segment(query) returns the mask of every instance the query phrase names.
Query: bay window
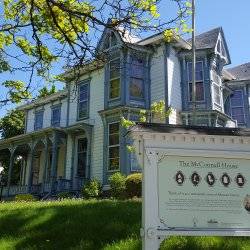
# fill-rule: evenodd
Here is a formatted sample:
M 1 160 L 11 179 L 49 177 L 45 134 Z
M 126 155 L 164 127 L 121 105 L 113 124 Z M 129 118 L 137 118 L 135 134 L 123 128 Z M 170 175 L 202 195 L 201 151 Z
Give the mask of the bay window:
M 119 170 L 120 162 L 120 152 L 119 154 L 120 148 L 120 141 L 119 137 L 120 126 L 119 122 L 115 122 L 117 123 L 110 123 L 108 126 L 108 170 L 110 171 L 114 171 Z
M 196 77 L 195 77 L 196 82 L 195 87 L 196 85 L 196 101 L 203 101 L 205 100 L 204 89 L 204 74 L 203 65 L 202 61 L 200 61 L 196 63 L 196 71 L 195 73 Z M 189 101 L 192 101 L 192 66 L 192 62 L 188 62 L 188 79 L 189 97 Z

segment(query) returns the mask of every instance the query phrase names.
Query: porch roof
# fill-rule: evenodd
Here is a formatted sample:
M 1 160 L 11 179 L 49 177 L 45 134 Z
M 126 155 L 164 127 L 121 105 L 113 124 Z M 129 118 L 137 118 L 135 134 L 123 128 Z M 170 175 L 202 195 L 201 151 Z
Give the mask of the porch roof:
M 50 128 L 45 128 L 40 130 L 16 136 L 6 139 L 1 139 L 0 142 L 0 150 L 8 148 L 15 145 L 22 145 L 31 142 L 31 140 L 32 140 L 41 136 L 52 134 L 52 132 L 56 131 L 61 132 L 65 132 L 65 130 L 61 128 L 56 128 L 48 127 Z

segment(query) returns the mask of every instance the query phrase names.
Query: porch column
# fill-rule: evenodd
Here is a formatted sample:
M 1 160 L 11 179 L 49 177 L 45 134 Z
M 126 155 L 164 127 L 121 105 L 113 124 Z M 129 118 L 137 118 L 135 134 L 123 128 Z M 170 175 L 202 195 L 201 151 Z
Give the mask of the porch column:
M 33 179 L 33 168 L 34 152 L 34 144 L 32 143 L 30 147 L 31 148 L 30 155 L 30 160 L 28 169 L 29 173 L 28 182 L 28 193 L 31 193 L 32 189 Z
M 46 176 L 48 164 L 48 152 L 49 154 L 48 145 L 48 140 L 47 136 L 44 143 L 45 147 L 45 158 L 43 168 L 43 172 L 42 187 L 42 193 L 44 193 L 45 187 Z
M 10 151 L 10 160 L 8 172 L 8 176 L 7 187 L 7 196 L 9 196 L 9 194 L 11 183 L 11 179 L 14 162 L 15 150 L 15 148 L 13 147 L 9 149 Z
M 55 132 L 53 135 L 52 155 L 51 172 L 51 193 L 55 193 L 56 191 L 56 187 L 57 173 L 58 155 L 58 145 L 59 137 L 58 133 Z

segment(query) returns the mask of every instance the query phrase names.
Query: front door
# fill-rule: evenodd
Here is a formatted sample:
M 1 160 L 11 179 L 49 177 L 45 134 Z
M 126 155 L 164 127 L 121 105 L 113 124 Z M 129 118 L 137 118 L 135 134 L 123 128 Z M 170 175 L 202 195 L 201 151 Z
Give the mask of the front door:
M 79 140 L 78 138 L 78 143 L 77 160 L 77 176 L 79 179 L 83 179 L 87 178 L 87 138 L 80 138 Z

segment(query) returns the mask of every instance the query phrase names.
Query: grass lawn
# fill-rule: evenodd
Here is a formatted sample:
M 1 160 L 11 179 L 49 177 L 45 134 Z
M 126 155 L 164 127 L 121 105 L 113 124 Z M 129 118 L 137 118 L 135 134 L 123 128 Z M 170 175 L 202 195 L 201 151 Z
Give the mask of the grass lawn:
M 6 203 L 0 204 L 0 249 L 65 249 L 91 249 L 95 250 L 102 249 L 106 250 L 133 249 L 141 249 L 141 243 L 139 233 L 141 214 L 141 203 L 138 201 L 111 201 L 107 200 L 99 201 L 67 200 L 60 202 L 50 202 Z M 199 249 L 225 250 L 250 249 L 250 239 L 244 238 L 227 238 L 211 237 L 207 238 L 203 237 L 190 238 L 182 237 L 173 237 L 163 243 L 161 249 L 190 249 L 194 250 Z

